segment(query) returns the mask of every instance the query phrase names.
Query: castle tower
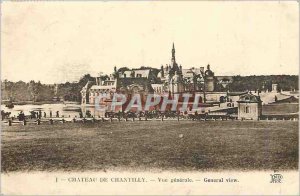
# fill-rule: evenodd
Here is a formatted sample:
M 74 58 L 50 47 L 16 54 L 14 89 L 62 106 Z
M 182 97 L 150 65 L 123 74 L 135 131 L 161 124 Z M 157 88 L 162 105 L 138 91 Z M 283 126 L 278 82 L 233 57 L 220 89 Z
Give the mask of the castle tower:
M 205 72 L 205 91 L 211 92 L 214 91 L 214 73 L 211 71 L 209 63 L 207 66 L 207 70 Z

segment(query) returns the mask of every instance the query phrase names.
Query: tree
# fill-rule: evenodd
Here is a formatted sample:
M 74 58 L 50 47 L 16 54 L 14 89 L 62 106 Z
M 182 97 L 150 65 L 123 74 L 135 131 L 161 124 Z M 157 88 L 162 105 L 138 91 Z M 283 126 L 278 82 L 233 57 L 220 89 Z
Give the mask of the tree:
M 31 101 L 32 99 L 35 103 L 38 99 L 39 91 L 40 90 L 39 88 L 39 84 L 37 83 L 33 80 L 32 79 L 29 83 L 29 85 L 28 89 L 31 95 Z

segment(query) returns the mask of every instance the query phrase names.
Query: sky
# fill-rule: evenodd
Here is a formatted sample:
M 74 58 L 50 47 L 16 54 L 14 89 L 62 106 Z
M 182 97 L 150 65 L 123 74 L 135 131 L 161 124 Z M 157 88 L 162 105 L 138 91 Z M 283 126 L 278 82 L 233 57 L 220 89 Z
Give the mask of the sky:
M 143 2 L 133 1 L 126 2 L 114 1 L 104 2 L 54 1 L 50 2 L 42 1 L 36 1 L 16 2 L 6 1 L 1 3 L 1 79 L 7 79 L 13 81 L 22 81 L 38 80 L 47 84 L 78 80 L 84 74 L 112 73 L 114 66 L 136 68 L 142 66 L 149 66 L 157 68 L 170 63 L 172 43 L 175 43 L 177 64 L 181 64 L 183 68 L 200 67 L 209 64 L 216 75 L 256 75 L 289 74 L 298 75 L 299 69 L 299 16 L 298 3 L 294 1 L 265 1 L 261 2 L 241 1 L 215 1 L 211 2 L 203 1 L 165 1 Z

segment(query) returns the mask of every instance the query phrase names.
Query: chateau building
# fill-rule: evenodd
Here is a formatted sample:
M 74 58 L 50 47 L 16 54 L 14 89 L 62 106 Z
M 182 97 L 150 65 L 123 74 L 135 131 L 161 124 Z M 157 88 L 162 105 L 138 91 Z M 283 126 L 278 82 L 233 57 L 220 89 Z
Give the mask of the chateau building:
M 226 115 L 243 120 L 259 120 L 262 115 L 262 103 L 266 104 L 278 101 L 277 99 L 285 100 L 292 95 L 286 95 L 282 92 L 278 92 L 278 84 L 272 84 L 272 92 L 264 92 L 254 91 L 255 95 L 250 92 L 252 91 L 231 92 L 229 86 L 233 81 L 233 76 L 216 76 L 209 64 L 205 67 L 200 66 L 183 69 L 181 65 L 177 63 L 175 46 L 173 42 L 171 53 L 170 62 L 157 68 L 147 67 L 141 67 L 137 69 L 132 69 L 125 67 L 118 68 L 114 67 L 113 73 L 109 75 L 105 75 L 101 74 L 95 77 L 93 81 L 90 81 L 82 88 L 81 93 L 83 110 L 89 111 L 94 116 L 103 116 L 108 112 L 115 93 L 122 94 L 126 97 L 125 103 L 121 104 L 111 112 L 126 111 L 132 97 L 140 96 L 142 107 L 146 105 L 147 95 L 154 94 L 165 98 L 172 99 L 178 96 L 178 100 L 177 111 L 183 104 L 183 98 L 185 93 L 192 95 L 189 99 L 187 105 L 186 112 L 202 114 L 210 116 Z M 194 109 L 193 105 L 196 96 L 199 97 L 198 109 Z M 160 103 L 146 110 L 160 109 Z M 98 99 L 100 95 L 105 95 L 106 99 Z M 93 106 L 106 106 L 100 109 Z
M 215 77 L 214 73 L 208 64 L 206 70 L 204 67 L 184 69 L 177 63 L 175 53 L 175 46 L 173 42 L 170 63 L 163 66 L 159 69 L 148 67 L 142 67 L 139 69 L 120 68 L 114 67 L 114 72 L 108 76 L 100 75 L 95 77 L 95 81 L 88 82 L 81 90 L 82 100 L 82 104 L 95 104 L 96 98 L 100 93 L 104 93 L 112 95 L 115 92 L 124 94 L 129 98 L 135 94 L 140 94 L 143 99 L 147 94 L 152 93 L 160 95 L 167 95 L 174 96 L 174 94 L 181 94 L 187 92 L 197 94 L 201 94 L 201 100 L 209 102 L 218 102 L 226 96 L 226 92 L 215 92 L 215 87 L 216 83 L 225 83 L 224 81 L 230 82 L 230 78 Z

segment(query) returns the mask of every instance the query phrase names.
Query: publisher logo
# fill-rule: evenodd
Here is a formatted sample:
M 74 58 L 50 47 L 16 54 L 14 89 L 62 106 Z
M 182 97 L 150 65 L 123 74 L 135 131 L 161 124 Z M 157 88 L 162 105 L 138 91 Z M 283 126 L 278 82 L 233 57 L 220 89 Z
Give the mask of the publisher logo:
M 271 179 L 270 183 L 282 183 L 283 176 L 280 174 L 269 174 L 271 175 Z

